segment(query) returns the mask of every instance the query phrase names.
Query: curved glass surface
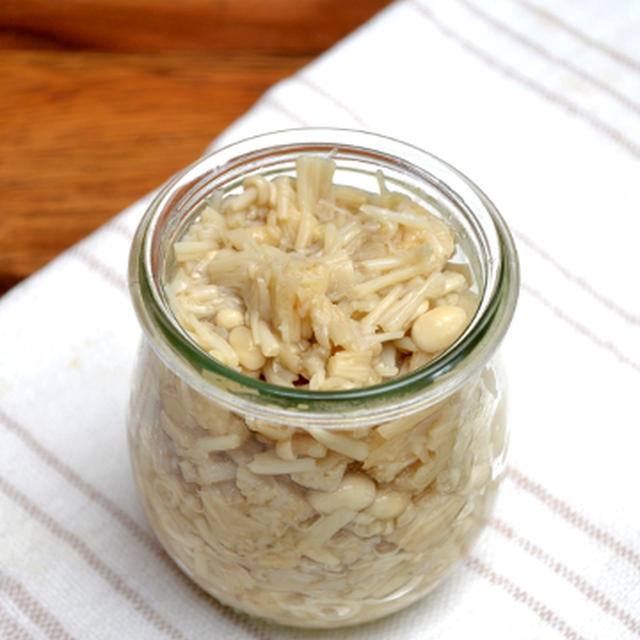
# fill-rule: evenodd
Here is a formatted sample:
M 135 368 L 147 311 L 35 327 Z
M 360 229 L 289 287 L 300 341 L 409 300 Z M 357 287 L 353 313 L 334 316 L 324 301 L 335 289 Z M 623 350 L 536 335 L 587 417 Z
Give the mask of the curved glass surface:
M 412 413 L 452 393 L 487 362 L 499 344 L 513 316 L 519 285 L 518 265 L 514 243 L 502 217 L 486 195 L 464 175 L 433 155 L 400 141 L 360 131 L 336 129 L 295 129 L 257 136 L 225 147 L 199 160 L 169 181 L 155 198 L 141 222 L 133 242 L 130 261 L 130 287 L 136 311 L 151 344 L 166 365 L 193 387 L 231 409 L 259 418 L 276 420 L 284 424 L 339 428 L 370 424 Z M 201 349 L 179 325 L 169 306 L 163 286 L 171 266 L 171 247 L 196 215 L 203 200 L 215 190 L 234 193 L 247 175 L 258 172 L 268 177 L 295 174 L 295 159 L 301 154 L 331 155 L 338 166 L 333 181 L 375 191 L 377 187 L 376 172 L 382 171 L 387 184 L 441 215 L 456 231 L 459 246 L 471 268 L 479 295 L 479 306 L 467 329 L 450 348 L 414 372 L 374 386 L 338 391 L 316 391 L 278 386 L 246 376 L 218 362 Z

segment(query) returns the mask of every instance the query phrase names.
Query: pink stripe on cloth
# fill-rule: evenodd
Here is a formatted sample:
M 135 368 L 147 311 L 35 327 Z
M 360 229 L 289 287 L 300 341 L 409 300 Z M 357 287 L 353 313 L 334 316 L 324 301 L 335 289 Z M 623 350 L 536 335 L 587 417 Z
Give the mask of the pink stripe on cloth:
M 147 603 L 144 599 L 136 590 L 132 588 L 111 568 L 78 536 L 67 529 L 51 516 L 42 510 L 5 478 L 0 475 L 0 490 L 10 499 L 18 505 L 28 514 L 46 528 L 54 536 L 74 550 L 109 586 L 138 611 L 144 620 L 154 627 L 157 631 L 173 640 L 187 640 L 186 636 L 176 628 Z
M 75 246 L 68 251 L 69 255 L 75 257 L 81 261 L 91 270 L 99 274 L 124 293 L 128 293 L 128 286 L 126 281 L 110 267 L 96 258 L 81 247 Z
M 370 128 L 368 124 L 355 112 L 341 101 L 334 96 L 319 85 L 304 75 L 300 74 L 294 78 L 299 82 L 305 85 L 318 94 L 324 97 L 338 107 L 352 118 L 357 123 L 361 126 L 366 128 Z
M 0 407 L 0 422 L 18 437 L 51 468 L 64 478 L 67 482 L 105 510 L 135 537 L 140 542 L 156 554 L 157 558 L 173 566 L 168 560 L 166 554 L 152 536 L 130 516 L 111 500 L 75 472 L 64 462 L 57 457 L 48 449 L 30 432 L 7 414 Z
M 629 109 L 640 115 L 640 105 L 593 75 L 582 69 L 566 59 L 551 53 L 542 45 L 516 31 L 503 22 L 495 18 L 468 0 L 454 0 L 460 5 L 466 8 L 470 13 L 495 29 L 509 36 L 520 44 L 544 58 L 567 70 L 596 87 Z
M 634 314 L 621 306 L 597 290 L 583 277 L 576 274 L 561 263 L 547 251 L 541 247 L 529 237 L 522 232 L 512 228 L 513 235 L 546 262 L 550 264 L 560 272 L 564 277 L 583 290 L 608 309 L 632 325 L 640 325 L 640 316 Z
M 573 586 L 589 600 L 601 608 L 605 613 L 609 614 L 621 622 L 631 631 L 640 636 L 640 623 L 621 607 L 615 604 L 611 599 L 581 576 L 543 550 L 536 544 L 530 540 L 516 533 L 512 527 L 503 520 L 496 519 L 489 522 L 489 526 L 516 544 L 534 558 L 550 568 L 555 573 L 563 578 Z
M 4 640 L 33 640 L 33 636 L 23 627 L 16 622 L 0 605 L 0 637 Z
M 636 60 L 609 46 L 605 43 L 587 34 L 560 18 L 554 13 L 525 0 L 514 0 L 516 3 L 539 16 L 570 34 L 587 45 L 602 52 L 618 62 L 627 66 L 633 70 L 640 71 L 640 61 Z
M 514 599 L 523 604 L 537 615 L 540 619 L 570 640 L 586 640 L 580 635 L 573 629 L 562 619 L 545 605 L 533 597 L 528 592 L 517 585 L 508 578 L 502 575 L 497 573 L 477 558 L 470 556 L 465 560 L 465 565 L 469 568 L 485 578 L 492 584 L 504 590 Z
M 620 348 L 611 342 L 603 339 L 587 327 L 576 320 L 564 310 L 558 307 L 548 300 L 541 292 L 522 281 L 521 287 L 523 291 L 537 300 L 546 307 L 559 319 L 568 325 L 574 330 L 592 342 L 596 346 L 609 352 L 619 361 L 635 370 L 636 372 L 640 372 L 640 363 L 627 357 Z
M 264 103 L 269 105 L 287 117 L 295 123 L 303 127 L 308 126 L 307 122 L 302 118 L 292 111 L 288 109 L 278 101 L 270 95 L 268 93 L 262 100 Z
M 518 470 L 512 467 L 507 467 L 506 477 L 517 486 L 533 495 L 549 508 L 574 526 L 613 551 L 618 555 L 626 560 L 633 566 L 640 571 L 640 555 L 632 549 L 601 528 L 580 514 L 568 504 L 554 495 L 547 489 Z
M 123 224 L 116 218 L 110 221 L 103 226 L 104 229 L 111 230 L 115 232 L 123 237 L 129 241 L 132 241 L 135 231 L 131 231 L 128 227 Z
M 550 90 L 491 55 L 472 42 L 464 38 L 440 20 L 428 9 L 417 0 L 406 0 L 412 6 L 441 33 L 446 37 L 458 43 L 462 48 L 489 67 L 532 91 L 549 102 L 561 107 L 571 114 L 585 121 L 634 157 L 640 159 L 640 146 L 621 132 L 564 97 L 563 95 Z
M 50 640 L 74 640 L 73 636 L 69 634 L 55 616 L 48 611 L 46 607 L 39 602 L 18 580 L 10 576 L 0 569 L 0 593 L 4 592 L 27 617 L 45 633 Z

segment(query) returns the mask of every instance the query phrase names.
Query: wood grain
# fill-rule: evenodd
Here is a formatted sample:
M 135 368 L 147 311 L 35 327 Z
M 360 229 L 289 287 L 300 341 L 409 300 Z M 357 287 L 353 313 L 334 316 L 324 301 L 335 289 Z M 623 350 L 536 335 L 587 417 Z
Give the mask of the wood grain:
M 220 0 L 171 3 L 160 0 L 68 0 L 59 4 L 40 0 L 4 0 L 0 9 L 0 270 L 0 293 L 5 291 L 197 157 L 208 143 L 245 111 L 274 83 L 294 72 L 388 3 L 379 0 L 346 2 L 335 0 L 273 0 L 269 2 Z
M 387 4 L 389 0 L 183 0 L 170 2 L 163 0 L 67 0 L 60 2 L 45 0 L 3 0 L 0 12 L 0 33 L 46 42 L 61 48 L 129 52 L 172 51 L 190 51 L 228 53 L 236 52 L 314 54 L 327 48 L 358 26 Z

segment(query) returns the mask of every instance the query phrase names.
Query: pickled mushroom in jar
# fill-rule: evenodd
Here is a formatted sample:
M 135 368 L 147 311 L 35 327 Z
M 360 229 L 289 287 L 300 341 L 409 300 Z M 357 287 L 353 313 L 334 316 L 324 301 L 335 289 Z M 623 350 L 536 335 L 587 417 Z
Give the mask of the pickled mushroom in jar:
M 472 282 L 449 264 L 456 248 L 454 234 L 448 224 L 403 193 L 389 191 L 380 175 L 380 194 L 333 183 L 335 162 L 329 158 L 302 155 L 297 159 L 295 179 L 283 175 L 270 181 L 258 174 L 245 179 L 241 194 L 210 197 L 174 249 L 176 268 L 168 289 L 173 312 L 194 341 L 220 362 L 252 376 L 283 386 L 323 390 L 347 389 L 377 384 L 416 369 L 447 348 L 461 335 L 475 310 L 476 298 Z
M 261 617 L 302 626 L 336 626 L 374 619 L 403 607 L 429 591 L 464 553 L 489 508 L 497 482 L 491 463 L 505 451 L 504 425 L 497 388 L 478 376 L 441 402 L 383 424 L 338 430 L 294 427 L 237 414 L 192 389 L 148 350 L 148 382 L 157 400 L 156 415 L 146 404 L 131 448 L 134 470 L 152 525 L 169 551 L 201 586 L 225 602 Z M 443 219 L 403 193 L 389 190 L 381 173 L 377 193 L 333 182 L 336 165 L 332 157 L 299 156 L 294 177 L 250 175 L 237 193 L 211 195 L 173 248 L 175 264 L 166 288 L 174 316 L 199 347 L 228 367 L 271 384 L 317 391 L 353 389 L 378 384 L 419 369 L 460 339 L 476 309 L 476 292 L 467 267 L 452 262 L 457 246 L 454 232 Z

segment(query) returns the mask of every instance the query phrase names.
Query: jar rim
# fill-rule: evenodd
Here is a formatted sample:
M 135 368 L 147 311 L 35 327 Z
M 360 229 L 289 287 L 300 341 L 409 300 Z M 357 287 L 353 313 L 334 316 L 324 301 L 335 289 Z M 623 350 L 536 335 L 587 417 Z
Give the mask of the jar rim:
M 149 206 L 138 227 L 132 244 L 129 267 L 129 284 L 134 306 L 143 329 L 157 354 L 171 370 L 199 391 L 228 407 L 259 419 L 269 419 L 296 426 L 345 427 L 387 421 L 416 411 L 450 394 L 487 362 L 503 338 L 514 312 L 519 290 L 519 267 L 513 239 L 502 216 L 481 189 L 463 174 L 441 159 L 408 143 L 377 134 L 356 130 L 332 128 L 302 128 L 265 133 L 230 144 L 204 156 L 175 176 L 164 185 Z M 338 157 L 354 157 L 374 168 L 390 167 L 419 185 L 422 181 L 438 191 L 464 216 L 486 252 L 484 259 L 486 270 L 478 310 L 463 333 L 453 345 L 417 370 L 375 385 L 346 390 L 324 391 L 285 387 L 249 377 L 219 362 L 198 346 L 177 321 L 170 308 L 163 287 L 167 253 L 161 242 L 162 237 L 177 232 L 181 222 L 192 217 L 206 190 L 222 181 L 254 173 L 266 164 L 302 153 L 330 153 Z

